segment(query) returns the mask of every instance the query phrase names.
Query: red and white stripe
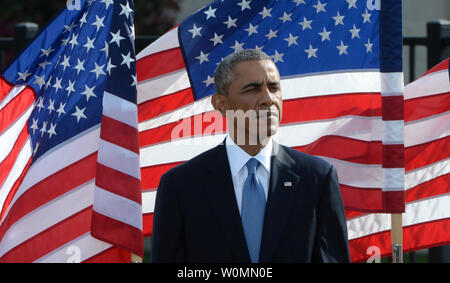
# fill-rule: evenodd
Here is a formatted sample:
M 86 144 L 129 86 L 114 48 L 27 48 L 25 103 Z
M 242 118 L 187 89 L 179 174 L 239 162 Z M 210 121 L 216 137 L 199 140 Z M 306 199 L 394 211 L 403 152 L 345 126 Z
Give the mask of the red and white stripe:
M 450 228 L 450 120 L 450 97 L 449 58 L 429 71 L 417 80 L 404 87 L 404 140 L 405 174 L 404 178 L 406 209 L 403 215 L 403 247 L 405 252 L 442 245 L 450 244 L 450 236 L 448 232 Z M 352 260 L 357 261 L 364 260 L 367 256 L 366 249 L 371 246 L 378 246 L 384 256 L 391 254 L 390 237 L 390 216 L 386 214 L 375 214 L 355 215 L 348 218 L 349 236 L 352 246 L 358 250 L 352 252 Z
M 143 257 L 143 245 L 141 191 L 141 181 L 139 162 L 139 148 L 137 122 L 137 105 L 105 91 L 103 97 L 103 113 L 98 150 L 94 196 L 92 233 L 95 237 L 122 247 L 126 247 L 139 256 Z
M 404 170 L 396 160 L 387 159 L 388 153 L 397 150 L 403 142 L 402 131 L 404 121 L 394 114 L 394 108 L 383 114 L 382 106 L 394 100 L 394 105 L 403 98 L 403 78 L 401 73 L 383 74 L 377 71 L 354 72 L 350 71 L 312 75 L 307 77 L 282 78 L 283 102 L 283 118 L 278 136 L 280 142 L 296 149 L 322 157 L 335 165 L 339 176 L 341 189 L 346 207 L 370 212 L 385 211 L 386 207 L 399 201 L 398 197 L 386 197 L 386 193 L 390 195 L 397 192 L 402 194 L 403 176 Z M 138 103 L 143 207 L 145 236 L 151 235 L 153 221 L 152 216 L 157 188 L 161 175 L 171 168 L 216 145 L 224 139 L 226 128 L 225 121 L 213 110 L 209 97 L 194 102 L 177 35 L 176 27 L 137 55 Z M 180 131 L 190 124 L 192 128 L 186 132 Z M 394 181 L 385 182 L 384 177 Z M 198 121 L 203 121 L 200 127 Z
M 22 85 L 14 86 L 0 76 L 0 139 L 1 143 L 0 154 L 0 262 L 108 262 L 130 261 L 130 252 L 123 250 L 120 245 L 113 245 L 92 237 L 93 220 L 96 214 L 103 215 L 106 203 L 100 203 L 96 211 L 95 197 L 96 190 L 104 187 L 98 186 L 99 163 L 108 165 L 108 160 L 98 159 L 98 155 L 103 154 L 98 145 L 103 138 L 100 124 L 93 127 L 66 141 L 40 157 L 37 161 L 30 165 L 33 154 L 28 130 L 27 121 L 34 107 L 35 96 L 32 88 Z M 121 202 L 114 196 L 107 199 L 117 205 Z M 142 225 L 133 222 L 139 229 L 142 237 Z M 121 216 L 120 221 L 127 222 L 130 218 Z M 119 244 L 125 239 L 116 239 Z M 127 123 L 126 119 L 122 119 L 121 123 Z M 118 233 L 121 237 L 130 236 Z M 135 167 L 139 166 L 137 157 Z M 116 215 L 107 215 L 112 219 Z M 135 172 L 140 173 L 138 168 Z M 105 191 L 110 189 L 106 186 Z

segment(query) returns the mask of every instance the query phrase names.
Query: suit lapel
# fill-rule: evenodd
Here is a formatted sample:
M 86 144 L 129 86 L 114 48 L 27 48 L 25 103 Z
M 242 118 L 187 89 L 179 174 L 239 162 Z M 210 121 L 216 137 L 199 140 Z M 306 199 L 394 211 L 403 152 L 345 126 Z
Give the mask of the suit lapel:
M 274 149 L 278 151 L 272 158 L 270 184 L 268 198 L 266 208 L 261 246 L 260 258 L 260 262 L 266 262 L 271 261 L 273 254 L 282 234 L 293 204 L 293 199 L 292 190 L 298 189 L 298 184 L 301 178 L 292 170 L 295 165 L 294 161 L 280 145 L 274 143 Z
M 210 164 L 207 168 L 209 173 L 206 179 L 204 188 L 211 205 L 211 209 L 219 222 L 232 250 L 236 257 L 236 261 L 241 262 L 249 262 L 250 258 L 248 252 L 241 220 L 234 191 L 232 179 L 227 156 L 225 146 L 222 144 L 215 148 L 211 160 L 215 161 L 213 166 Z

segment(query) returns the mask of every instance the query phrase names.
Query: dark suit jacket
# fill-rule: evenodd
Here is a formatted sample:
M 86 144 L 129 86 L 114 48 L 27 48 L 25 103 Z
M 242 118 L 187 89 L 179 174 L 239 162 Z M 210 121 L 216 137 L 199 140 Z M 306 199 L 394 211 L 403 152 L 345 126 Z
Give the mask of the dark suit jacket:
M 160 262 L 240 263 L 251 262 L 237 205 L 225 146 L 221 144 L 174 168 L 162 176 L 156 198 L 152 242 L 152 262 Z M 260 253 L 260 262 L 350 262 L 346 222 L 336 171 L 333 166 L 323 160 L 274 143 L 275 147 L 279 149 L 277 154 L 272 157 L 270 184 L 265 214 Z

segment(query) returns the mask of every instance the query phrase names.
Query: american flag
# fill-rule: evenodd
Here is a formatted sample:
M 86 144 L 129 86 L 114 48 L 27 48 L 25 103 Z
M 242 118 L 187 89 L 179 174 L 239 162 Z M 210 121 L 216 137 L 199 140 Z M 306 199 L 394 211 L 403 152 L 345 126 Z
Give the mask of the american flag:
M 369 213 L 404 213 L 404 178 L 402 38 L 400 1 L 314 0 L 265 1 L 247 0 L 217 0 L 199 10 L 137 55 L 138 105 L 145 236 L 151 234 L 154 201 L 160 176 L 168 170 L 223 141 L 226 132 L 225 122 L 213 111 L 209 96 L 215 92 L 213 76 L 218 63 L 229 54 L 241 49 L 253 48 L 260 49 L 272 57 L 280 71 L 283 96 L 283 117 L 277 138 L 282 143 L 299 150 L 322 157 L 334 164 L 337 169 L 348 218 L 360 219 Z M 354 221 L 358 224 L 349 225 L 351 240 L 372 235 L 377 223 Z M 352 246 L 352 260 L 368 257 L 365 249 L 362 253 L 359 246 Z
M 404 87 L 405 155 L 405 196 L 406 208 L 403 217 L 403 248 L 406 252 L 443 245 L 450 243 L 450 236 L 448 232 L 450 228 L 450 137 L 450 79 L 449 58 L 431 69 L 415 81 Z M 358 260 L 363 259 L 367 246 L 375 246 L 379 248 L 381 256 L 386 256 L 391 252 L 390 241 L 390 227 L 389 214 L 367 214 L 349 219 L 347 223 L 350 231 L 355 233 L 349 236 L 353 239 L 350 243 L 355 250 L 355 254 L 359 254 Z
M 0 89 L 0 205 L 1 209 L 0 238 L 0 262 L 68 262 L 130 261 L 130 253 L 143 256 L 142 216 L 136 93 L 136 74 L 134 46 L 134 6 L 132 1 L 94 0 L 73 1 L 47 25 L 37 37 L 6 70 L 1 78 Z

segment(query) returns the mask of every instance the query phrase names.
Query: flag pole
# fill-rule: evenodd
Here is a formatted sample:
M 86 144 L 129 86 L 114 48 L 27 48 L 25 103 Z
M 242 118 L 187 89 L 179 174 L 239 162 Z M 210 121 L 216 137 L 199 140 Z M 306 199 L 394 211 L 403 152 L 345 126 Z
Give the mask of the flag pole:
M 402 218 L 402 214 L 393 214 L 395 213 L 391 214 L 391 237 L 392 253 L 393 263 L 403 263 L 403 233 Z
M 131 255 L 131 262 L 134 263 L 142 263 L 143 261 L 142 257 L 139 256 L 133 253 Z

